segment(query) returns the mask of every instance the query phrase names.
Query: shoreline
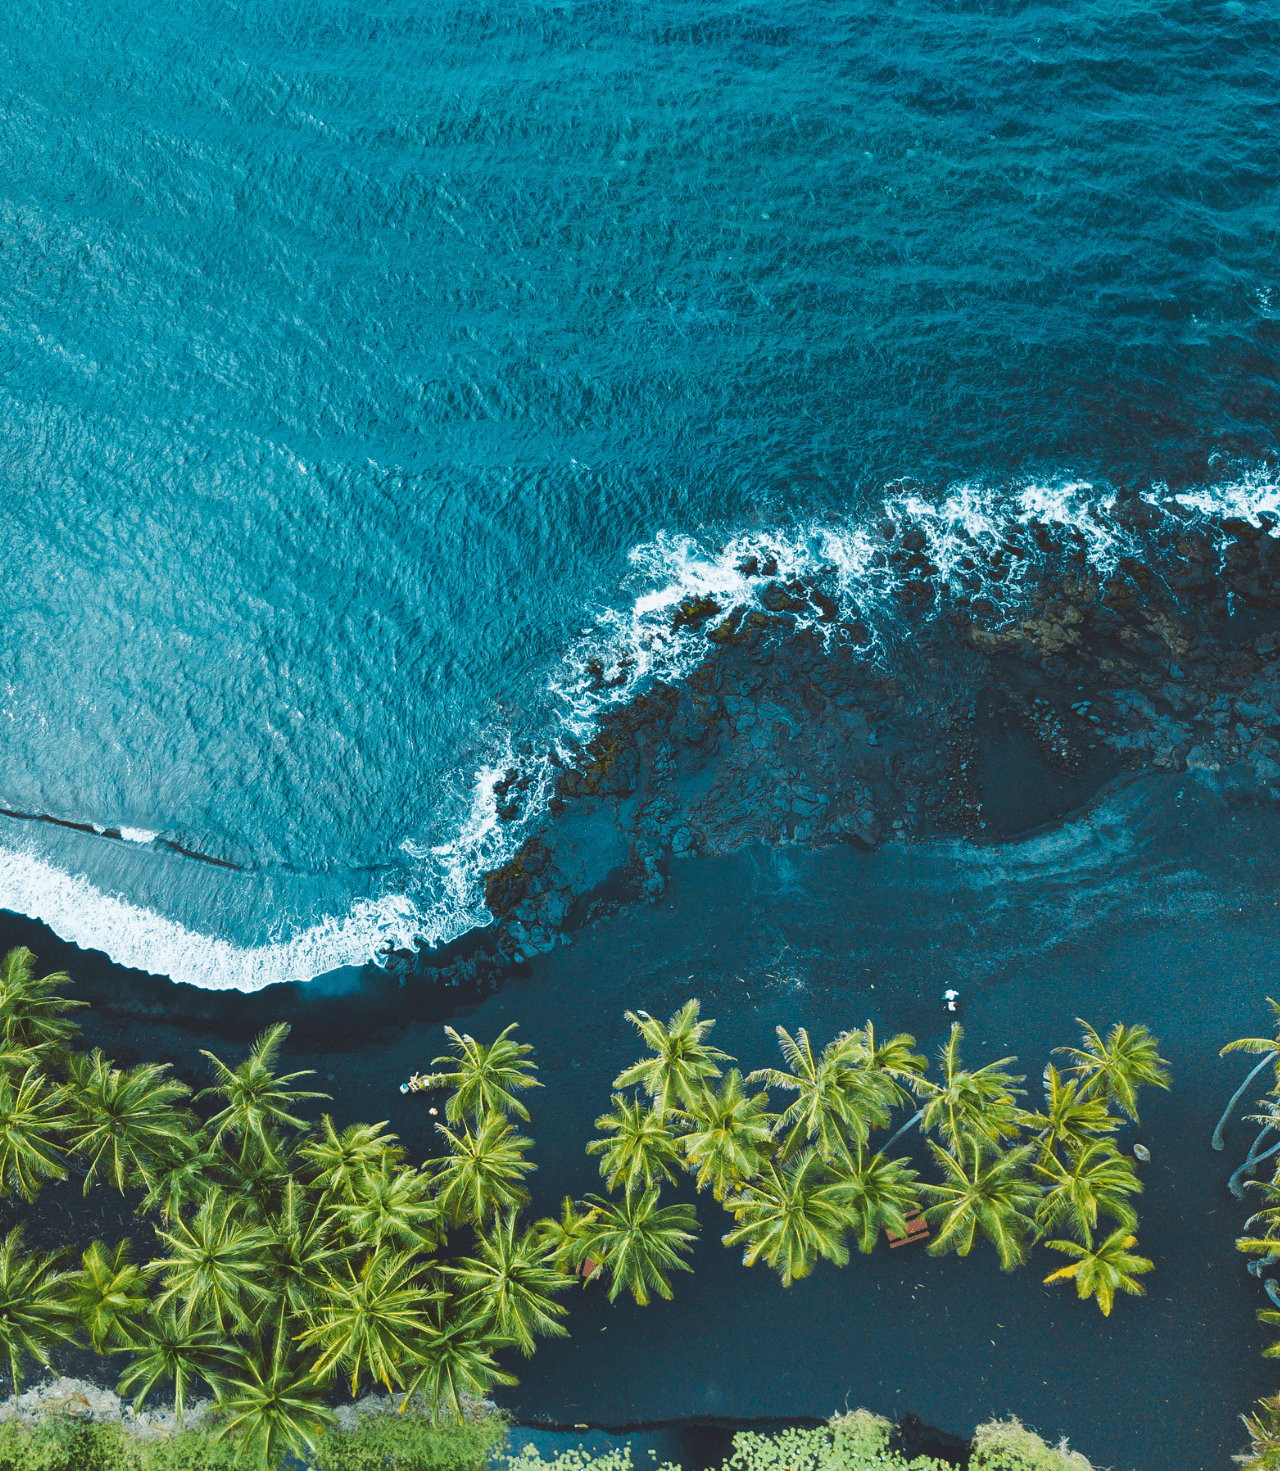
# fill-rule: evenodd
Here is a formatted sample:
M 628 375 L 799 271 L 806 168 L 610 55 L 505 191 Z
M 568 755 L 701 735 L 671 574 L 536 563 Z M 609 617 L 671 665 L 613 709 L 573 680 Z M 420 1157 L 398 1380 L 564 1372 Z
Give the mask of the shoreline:
M 635 1040 L 621 1013 L 638 1005 L 664 1016 L 693 994 L 719 1022 L 714 1040 L 752 1068 L 774 1060 L 773 1026 L 808 1025 L 819 1038 L 871 1016 L 879 1028 L 910 1030 L 930 1055 L 946 1033 L 940 991 L 957 981 L 972 1062 L 1015 1052 L 1032 1084 L 1050 1048 L 1075 1040 L 1075 1019 L 1146 1021 L 1174 1066 L 1174 1092 L 1144 1101 L 1141 1139 L 1153 1149 L 1141 1205 L 1141 1249 L 1157 1262 L 1147 1298 L 1122 1301 L 1108 1321 L 1068 1291 L 1043 1287 L 1041 1259 L 1007 1277 L 983 1248 L 964 1261 L 878 1252 L 785 1289 L 720 1246 L 721 1212 L 705 1195 L 697 1200 L 702 1235 L 673 1301 L 639 1309 L 588 1290 L 570 1295 L 570 1339 L 544 1342 L 533 1359 L 511 1364 L 521 1383 L 493 1397 L 526 1424 L 638 1424 L 709 1416 L 737 1420 L 821 1418 L 848 1400 L 894 1418 L 905 1410 L 959 1435 L 987 1417 L 1013 1413 L 1051 1437 L 1063 1432 L 1094 1461 L 1148 1471 L 1195 1471 L 1240 1448 L 1239 1413 L 1271 1386 L 1254 1309 L 1266 1303 L 1232 1244 L 1248 1209 L 1223 1188 L 1247 1141 L 1237 1118 L 1221 1156 L 1208 1147 L 1211 1127 L 1238 1078 L 1216 1049 L 1259 1023 L 1270 959 L 1280 945 L 1280 913 L 1272 899 L 1280 858 L 1273 797 L 1257 782 L 1162 772 L 1122 786 L 1080 820 L 1020 842 L 975 846 L 957 838 L 888 843 L 872 851 L 761 846 L 673 866 L 661 903 L 636 903 L 583 924 L 573 943 L 538 957 L 483 993 L 375 972 L 328 989 L 246 997 L 196 992 L 42 943 L 31 922 L 5 919 L 0 944 L 31 943 L 43 971 L 68 965 L 85 1000 L 84 1040 L 123 1062 L 165 1060 L 197 1087 L 208 1081 L 200 1047 L 234 1057 L 267 1018 L 295 1025 L 285 1049 L 291 1067 L 313 1067 L 338 1122 L 386 1119 L 414 1160 L 436 1151 L 427 1101 L 397 1088 L 443 1049 L 442 1022 L 452 1015 L 483 1038 L 516 1020 L 546 1084 L 533 1104 L 535 1214 L 600 1186 L 584 1145 Z M 49 1216 L 79 1243 L 127 1229 L 132 1203 L 64 1186 L 29 1213 L 9 1203 L 8 1215 Z M 799 1346 L 778 1370 L 751 1346 L 760 1334 Z

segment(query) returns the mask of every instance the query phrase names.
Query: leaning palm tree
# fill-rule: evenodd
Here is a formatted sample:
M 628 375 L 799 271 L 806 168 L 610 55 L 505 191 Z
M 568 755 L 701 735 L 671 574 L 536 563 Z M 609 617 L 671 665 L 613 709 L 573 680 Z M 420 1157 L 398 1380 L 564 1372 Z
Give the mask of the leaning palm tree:
M 868 1146 L 858 1145 L 846 1161 L 835 1166 L 832 1171 L 834 1186 L 832 1196 L 853 1231 L 860 1251 L 868 1254 L 874 1249 L 881 1227 L 901 1237 L 908 1234 L 906 1217 L 919 1210 L 920 1203 L 915 1172 L 901 1158 L 888 1159 L 881 1153 L 872 1154 Z
M 89 1004 L 55 994 L 58 988 L 72 984 L 70 978 L 64 971 L 38 978 L 34 976 L 35 956 L 24 947 L 9 950 L 0 962 L 0 1040 L 7 1051 L 33 1050 L 42 1058 L 60 1058 L 79 1027 L 63 1014 Z
M 50 1350 L 58 1344 L 71 1341 L 74 1335 L 75 1317 L 67 1302 L 67 1275 L 58 1269 L 60 1257 L 39 1253 L 21 1256 L 22 1226 L 14 1226 L 0 1243 L 0 1350 L 7 1356 L 15 1394 L 20 1392 L 21 1368 L 28 1355 L 48 1370 Z
M 1132 1295 L 1145 1295 L 1145 1289 L 1135 1278 L 1154 1269 L 1151 1260 L 1130 1254 L 1129 1249 L 1137 1243 L 1128 1226 L 1121 1225 L 1096 1246 L 1069 1240 L 1054 1240 L 1047 1243 L 1050 1249 L 1065 1253 L 1077 1259 L 1044 1278 L 1046 1283 L 1075 1278 L 1079 1298 L 1095 1297 L 1104 1316 L 1110 1316 L 1116 1290 Z
M 939 1055 L 943 1077 L 941 1083 L 923 1078 L 918 1086 L 926 1102 L 919 1115 L 923 1132 L 938 1130 L 950 1152 L 957 1157 L 967 1153 L 971 1141 L 986 1149 L 998 1150 L 1004 1141 L 1018 1137 L 1022 1114 L 1015 1100 L 1024 1091 L 1017 1087 L 1024 1077 L 1003 1071 L 1006 1064 L 1016 1062 L 1016 1057 L 1005 1057 L 975 1070 L 964 1069 L 959 1053 L 964 1029 L 956 1022 Z
M 628 1193 L 646 1190 L 663 1180 L 674 1183 L 672 1168 L 679 1162 L 679 1146 L 667 1118 L 638 1098 L 631 1100 L 620 1094 L 613 1094 L 614 1113 L 598 1116 L 595 1128 L 613 1137 L 592 1139 L 586 1146 L 586 1153 L 602 1155 L 600 1171 L 610 1191 L 620 1187 Z
M 389 1165 L 363 1176 L 354 1198 L 348 1204 L 333 1206 L 331 1215 L 350 1239 L 378 1252 L 385 1246 L 401 1249 L 434 1251 L 443 1243 L 442 1209 L 432 1197 L 430 1176 L 417 1170 Z
M 1066 1150 L 1064 1159 L 1052 1153 L 1042 1153 L 1035 1167 L 1035 1174 L 1046 1190 L 1035 1211 L 1037 1227 L 1043 1236 L 1063 1222 L 1085 1240 L 1097 1227 L 1099 1215 L 1109 1216 L 1130 1231 L 1137 1227 L 1137 1216 L 1128 1199 L 1130 1195 L 1140 1193 L 1143 1187 L 1130 1160 L 1120 1154 L 1110 1140 L 1095 1139 L 1082 1148 Z
M 64 1091 L 70 1109 L 69 1148 L 87 1161 L 84 1184 L 86 1195 L 99 1174 L 122 1193 L 129 1185 L 140 1182 L 149 1185 L 154 1171 L 172 1160 L 182 1158 L 198 1125 L 180 1104 L 192 1091 L 179 1081 L 165 1077 L 169 1064 L 143 1064 L 126 1071 L 117 1068 L 96 1048 L 91 1054 L 75 1053 L 68 1060 L 69 1083 Z
M 148 1270 L 133 1263 L 131 1243 L 126 1239 L 110 1255 L 101 1242 L 94 1241 L 83 1254 L 81 1269 L 69 1274 L 66 1280 L 68 1306 L 88 1334 L 93 1349 L 100 1354 L 112 1347 L 135 1348 L 140 1336 L 139 1319 L 149 1310 Z
M 296 1089 L 287 1086 L 300 1078 L 314 1074 L 312 1069 L 279 1076 L 275 1072 L 279 1051 L 291 1028 L 280 1022 L 261 1034 L 255 1041 L 246 1060 L 233 1070 L 209 1051 L 201 1049 L 212 1065 L 217 1081 L 197 1097 L 215 1096 L 224 1100 L 225 1107 L 207 1122 L 213 1144 L 217 1145 L 226 1134 L 241 1141 L 242 1152 L 255 1143 L 263 1153 L 272 1153 L 276 1136 L 273 1131 L 285 1126 L 303 1130 L 307 1124 L 289 1111 L 305 1100 L 330 1097 L 326 1094 Z
M 1158 1055 L 1158 1042 L 1145 1025 L 1114 1024 L 1105 1041 L 1084 1019 L 1076 1018 L 1084 1030 L 1081 1048 L 1055 1048 L 1076 1060 L 1071 1070 L 1082 1079 L 1082 1096 L 1100 1095 L 1118 1107 L 1134 1122 L 1138 1123 L 1137 1096 L 1140 1086 L 1153 1085 L 1167 1090 L 1171 1084 L 1165 1060 Z M 1242 1047 L 1244 1039 L 1225 1050 Z
M 368 1174 L 383 1169 L 389 1158 L 400 1159 L 404 1153 L 396 1147 L 397 1135 L 383 1133 L 387 1121 L 371 1125 L 355 1123 L 338 1133 L 330 1115 L 323 1114 L 316 1137 L 300 1145 L 296 1153 L 304 1163 L 304 1177 L 309 1185 L 322 1192 L 336 1203 L 348 1203 L 354 1199 Z
M 1022 1121 L 1025 1127 L 1038 1131 L 1036 1136 L 1046 1153 L 1061 1145 L 1074 1150 L 1086 1148 L 1097 1135 L 1113 1132 L 1119 1127 L 1119 1121 L 1110 1113 L 1104 1099 L 1085 1096 L 1080 1092 L 1084 1085 L 1077 1079 L 1064 1079 L 1051 1063 L 1044 1072 L 1045 1107 L 1043 1112 L 1025 1111 Z
M 31 1202 L 46 1179 L 66 1179 L 66 1169 L 60 1146 L 69 1121 L 67 1106 L 62 1090 L 51 1087 L 34 1065 L 19 1078 L 0 1073 L 0 1193 L 7 1195 L 16 1192 Z
M 977 1139 L 966 1139 L 955 1156 L 929 1140 L 931 1152 L 943 1172 L 945 1184 L 922 1184 L 921 1189 L 936 1200 L 924 1213 L 930 1221 L 939 1223 L 938 1233 L 927 1249 L 932 1256 L 954 1250 L 960 1256 L 968 1256 L 979 1233 L 995 1245 L 1004 1271 L 1025 1262 L 1027 1240 L 1036 1228 L 1031 1212 L 1039 1193 L 1026 1174 L 1026 1167 L 1035 1150 L 1031 1144 L 990 1156 Z
M 535 1351 L 534 1335 L 565 1336 L 568 1330 L 557 1320 L 568 1311 L 549 1296 L 568 1285 L 564 1276 L 545 1264 L 545 1248 L 536 1227 L 516 1233 L 516 1213 L 508 1210 L 489 1232 L 478 1232 L 475 1255 L 458 1258 L 444 1271 L 456 1282 L 463 1308 L 475 1308 L 486 1314 L 495 1335 L 516 1345 L 527 1357 Z
M 537 1167 L 522 1155 L 532 1141 L 519 1135 L 503 1115 L 494 1112 L 481 1120 L 475 1129 L 465 1127 L 455 1132 L 444 1125 L 435 1126 L 449 1143 L 451 1153 L 430 1163 L 435 1177 L 436 1199 L 442 1213 L 455 1224 L 467 1219 L 480 1226 L 495 1212 L 522 1206 L 529 1197 L 522 1183 L 525 1176 Z
M 384 1252 L 371 1254 L 358 1270 L 349 1259 L 328 1282 L 308 1328 L 298 1336 L 300 1344 L 317 1352 L 310 1372 L 320 1381 L 340 1367 L 349 1377 L 352 1396 L 358 1394 L 361 1378 L 366 1372 L 389 1389 L 402 1382 L 401 1366 L 412 1353 L 412 1346 L 429 1330 L 426 1309 L 435 1295 L 423 1285 L 424 1263 L 415 1261 L 413 1252 Z
M 1212 1147 L 1220 1152 L 1224 1147 L 1223 1130 L 1235 1107 L 1257 1074 L 1269 1066 L 1273 1067 L 1275 1086 L 1273 1090 L 1280 1089 L 1280 1003 L 1269 997 L 1267 1001 L 1272 1010 L 1277 1034 L 1271 1038 L 1250 1037 L 1237 1039 L 1220 1049 L 1220 1056 L 1225 1056 L 1228 1052 L 1239 1051 L 1256 1055 L 1261 1053 L 1261 1060 L 1248 1074 L 1228 1102 L 1212 1134 Z
M 418 1345 L 409 1368 L 413 1375 L 407 1384 L 404 1405 L 420 1390 L 432 1405 L 433 1422 L 442 1406 L 448 1405 L 460 1422 L 463 1417 L 462 1394 L 483 1397 L 494 1384 L 515 1385 L 516 1377 L 500 1369 L 493 1355 L 506 1342 L 493 1332 L 486 1313 L 443 1296 L 428 1306 L 429 1333 Z
M 208 1196 L 190 1223 L 178 1217 L 167 1232 L 156 1228 L 156 1237 L 167 1247 L 169 1254 L 150 1263 L 148 1269 L 163 1273 L 162 1290 L 157 1300 L 157 1310 L 172 1302 L 180 1305 L 180 1325 L 188 1328 L 193 1322 L 212 1321 L 225 1334 L 251 1327 L 251 1311 L 264 1305 L 270 1293 L 265 1282 L 267 1234 L 261 1228 L 251 1227 L 239 1220 L 230 1202 L 216 1189 Z
M 751 1266 L 761 1259 L 780 1273 L 783 1287 L 809 1274 L 820 1257 L 844 1266 L 850 1257 L 844 1241 L 852 1216 L 842 1203 L 840 1187 L 826 1173 L 824 1164 L 816 1149 L 810 1147 L 784 1166 L 771 1160 L 754 1180 L 724 1203 L 740 1224 L 721 1238 L 725 1246 L 744 1246 L 743 1265 Z
M 425 1079 L 427 1087 L 447 1087 L 453 1090 L 446 1102 L 446 1119 L 455 1124 L 467 1118 L 479 1120 L 491 1113 L 514 1114 L 528 1122 L 530 1114 L 516 1092 L 543 1085 L 531 1076 L 537 1066 L 526 1059 L 535 1049 L 530 1045 L 516 1042 L 508 1035 L 518 1027 L 513 1022 L 502 1031 L 492 1044 L 485 1045 L 451 1027 L 444 1028 L 456 1055 L 444 1055 L 433 1059 L 432 1067 L 448 1066 Z
M 752 1178 L 773 1151 L 771 1144 L 776 1117 L 768 1112 L 768 1093 L 745 1094 L 741 1072 L 735 1067 L 728 1072 L 718 1090 L 708 1088 L 688 1115 L 689 1131 L 679 1140 L 691 1172 L 696 1171 L 699 1191 L 710 1185 L 717 1202 Z
M 628 1195 L 620 1203 L 594 1196 L 588 1197 L 599 1210 L 587 1233 L 588 1255 L 604 1265 L 610 1276 L 609 1300 L 613 1302 L 627 1288 L 639 1306 L 647 1306 L 652 1291 L 669 1300 L 673 1294 L 667 1274 L 673 1270 L 692 1270 L 679 1254 L 688 1251 L 698 1228 L 694 1207 L 684 1204 L 659 1207 L 659 1188 L 651 1188 L 642 1195 Z
M 853 1034 L 845 1033 L 829 1042 L 817 1056 L 805 1028 L 799 1028 L 794 1038 L 780 1026 L 776 1028 L 781 1051 L 790 1071 L 773 1068 L 757 1069 L 746 1080 L 797 1093 L 797 1098 L 778 1118 L 774 1133 L 786 1136 L 781 1151 L 784 1161 L 807 1142 L 814 1145 L 825 1162 L 848 1156 L 850 1148 L 866 1142 L 873 1127 L 885 1127 L 901 1091 L 888 1070 L 867 1068 L 865 1047 Z
M 132 1404 L 136 1412 L 156 1384 L 172 1380 L 175 1410 L 179 1421 L 183 1418 L 187 1394 L 198 1380 L 204 1379 L 216 1392 L 231 1351 L 225 1331 L 208 1321 L 181 1322 L 174 1306 L 170 1303 L 142 1319 L 133 1357 L 118 1383 L 118 1390 L 122 1396 L 139 1387 Z
M 614 1081 L 613 1088 L 641 1086 L 654 1102 L 655 1111 L 661 1119 L 673 1108 L 691 1109 L 711 1080 L 721 1076 L 717 1062 L 734 1060 L 704 1040 L 716 1024 L 714 1019 L 699 1020 L 700 1000 L 690 1000 L 664 1024 L 644 1011 L 625 1013 L 626 1018 L 636 1027 L 653 1056 L 642 1059 L 621 1073 Z
M 315 1451 L 320 1435 L 336 1417 L 324 1404 L 325 1389 L 304 1367 L 293 1348 L 283 1315 L 274 1324 L 274 1330 L 258 1341 L 250 1352 L 239 1355 L 228 1377 L 217 1380 L 218 1408 L 224 1418 L 214 1433 L 215 1440 L 233 1436 L 239 1443 L 237 1460 L 265 1471 L 274 1471 L 288 1452 L 302 1460 Z

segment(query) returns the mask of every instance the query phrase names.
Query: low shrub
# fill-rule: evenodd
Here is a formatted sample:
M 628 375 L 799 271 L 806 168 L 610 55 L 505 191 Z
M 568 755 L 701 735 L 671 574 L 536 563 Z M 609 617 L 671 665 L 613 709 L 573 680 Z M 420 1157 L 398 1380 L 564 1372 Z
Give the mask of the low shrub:
M 498 1414 L 461 1423 L 444 1421 L 434 1426 L 427 1416 L 385 1414 L 370 1417 L 358 1429 L 347 1432 L 331 1432 L 322 1438 L 312 1462 L 317 1471 L 481 1471 L 502 1444 L 507 1424 Z
M 244 1462 L 237 1462 L 235 1441 L 215 1441 L 206 1430 L 184 1429 L 169 1437 L 143 1440 L 114 1424 L 78 1424 L 52 1418 L 36 1428 L 12 1422 L 0 1426 L 0 1471 L 234 1471 L 244 1471 Z M 371 1417 L 353 1431 L 332 1431 L 325 1435 L 311 1464 L 315 1471 L 482 1471 L 503 1440 L 506 1422 L 496 1416 L 481 1421 L 433 1426 L 425 1416 L 385 1414 Z M 285 1465 L 300 1467 L 302 1463 L 286 1459 Z
M 909 1461 L 889 1450 L 891 1422 L 862 1409 L 835 1417 L 828 1425 L 812 1428 L 788 1428 L 772 1436 L 743 1431 L 734 1436 L 733 1452 L 721 1471 L 954 1471 L 946 1463 L 924 1456 Z M 593 1458 L 581 1450 L 568 1451 L 550 1461 L 544 1461 L 532 1446 L 506 1459 L 507 1471 L 633 1471 L 629 1446 Z M 680 1471 L 666 1463 L 652 1471 Z
M 971 1471 L 1093 1471 L 1092 1465 L 1084 1455 L 1068 1448 L 1065 1438 L 1056 1448 L 1049 1445 L 1036 1433 L 1027 1429 L 1015 1418 L 988 1422 L 978 1427 L 975 1433 L 973 1454 L 970 1463 Z

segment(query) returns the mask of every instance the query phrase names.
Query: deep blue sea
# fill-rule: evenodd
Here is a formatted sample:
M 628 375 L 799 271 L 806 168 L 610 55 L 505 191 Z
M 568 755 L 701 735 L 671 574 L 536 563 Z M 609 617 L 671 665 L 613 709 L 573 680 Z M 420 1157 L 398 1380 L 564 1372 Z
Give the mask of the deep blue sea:
M 449 939 L 485 917 L 478 875 L 520 842 L 522 825 L 499 822 L 489 783 L 522 748 L 569 747 L 591 729 L 590 660 L 633 659 L 631 683 L 678 672 L 685 652 L 669 635 L 669 607 L 686 589 L 733 589 L 740 549 L 771 546 L 790 564 L 828 564 L 863 613 L 879 596 L 866 548 L 881 508 L 908 505 L 940 548 L 1030 514 L 1080 527 L 1101 559 L 1117 551 L 1104 509 L 1118 489 L 1251 514 L 1275 503 L 1280 344 L 1280 17 L 1264 3 L 1009 3 L 501 4 L 9 0 L 0 32 L 0 660 L 0 807 L 121 832 L 122 838 L 0 818 L 0 901 L 128 964 L 207 987 L 253 988 L 367 960 L 382 943 Z

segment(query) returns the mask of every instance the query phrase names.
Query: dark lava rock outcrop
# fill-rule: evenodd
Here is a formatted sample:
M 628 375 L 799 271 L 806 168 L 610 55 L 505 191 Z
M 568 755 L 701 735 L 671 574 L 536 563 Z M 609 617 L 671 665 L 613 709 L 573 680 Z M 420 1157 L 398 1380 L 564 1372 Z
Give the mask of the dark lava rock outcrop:
M 487 875 L 486 897 L 496 924 L 484 937 L 490 965 L 516 964 L 550 948 L 607 906 L 661 895 L 670 862 L 700 853 L 726 853 L 750 843 L 874 846 L 887 838 L 953 834 L 984 842 L 1029 830 L 1077 809 L 1117 776 L 1151 767 L 1209 772 L 1247 760 L 1264 784 L 1280 778 L 1280 543 L 1250 523 L 1226 521 L 1218 527 L 1155 537 L 1147 560 L 1125 559 L 1105 576 L 1090 567 L 1080 542 L 1031 522 L 973 558 L 945 583 L 920 528 L 883 523 L 884 559 L 900 611 L 872 637 L 863 618 L 841 611 L 822 579 L 785 578 L 774 560 L 750 558 L 739 570 L 763 581 L 758 607 L 720 608 L 712 598 L 685 599 L 673 614 L 672 627 L 701 642 L 703 656 L 679 684 L 659 683 L 603 709 L 593 738 L 558 770 L 544 823 L 509 863 Z M 502 779 L 499 806 L 529 787 L 533 774 L 515 768 Z M 1005 580 L 1018 564 L 1017 591 L 1005 594 Z

